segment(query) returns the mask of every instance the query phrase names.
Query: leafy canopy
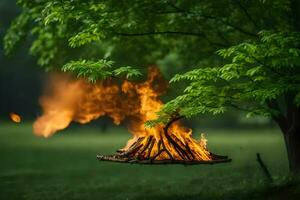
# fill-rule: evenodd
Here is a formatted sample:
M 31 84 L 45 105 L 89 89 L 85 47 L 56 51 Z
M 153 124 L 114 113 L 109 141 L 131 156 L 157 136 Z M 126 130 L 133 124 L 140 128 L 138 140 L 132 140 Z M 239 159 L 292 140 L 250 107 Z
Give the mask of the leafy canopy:
M 164 55 L 175 52 L 182 61 L 185 66 L 193 66 L 197 63 L 215 62 L 216 58 L 213 54 L 218 48 L 232 45 L 249 38 L 255 39 L 257 32 L 262 28 L 285 26 L 284 18 L 288 5 L 288 0 L 242 1 L 234 1 L 230 0 L 216 1 L 207 0 L 201 1 L 196 0 L 184 1 L 162 0 L 155 1 L 147 0 L 142 1 L 138 0 L 127 1 L 119 0 L 107 0 L 103 1 L 91 0 L 87 1 L 83 0 L 17 0 L 17 4 L 22 8 L 22 12 L 13 22 L 5 37 L 5 53 L 10 53 L 21 41 L 30 36 L 33 41 L 29 51 L 38 58 L 38 64 L 48 69 L 60 67 L 69 61 L 78 59 L 89 60 L 112 59 L 118 64 L 121 59 L 113 55 L 126 54 L 121 58 L 125 61 L 128 57 L 127 63 L 133 63 L 133 59 L 137 63 L 153 62 L 153 60 L 162 59 Z M 98 51 L 105 43 L 109 43 L 115 49 L 114 54 L 108 57 Z
M 185 89 L 183 94 L 167 103 L 159 113 L 159 118 L 146 124 L 152 126 L 161 122 L 165 123 L 176 113 L 181 116 L 190 117 L 200 114 L 207 113 L 217 114 L 224 113 L 227 109 L 232 107 L 247 112 L 247 116 L 256 115 L 262 115 L 271 117 L 280 115 L 281 110 L 278 106 L 273 106 L 276 100 L 289 93 L 295 94 L 292 100 L 294 104 L 300 107 L 300 32 L 277 32 L 263 31 L 259 33 L 260 40 L 256 42 L 244 42 L 226 49 L 221 49 L 216 53 L 230 62 L 220 67 L 211 67 L 195 69 L 184 74 L 177 74 L 169 81 L 171 83 L 187 81 L 188 85 Z
M 119 67 L 117 68 L 113 66 L 113 61 L 108 61 L 101 59 L 103 60 L 93 61 L 82 60 L 76 61 L 71 61 L 63 66 L 62 69 L 65 72 L 69 71 L 74 73 L 77 74 L 77 77 L 81 77 L 85 78 L 89 81 L 94 83 L 98 80 L 103 80 L 110 77 L 118 77 L 124 75 L 128 79 L 133 77 L 142 75 L 138 70 L 133 68 L 129 66 L 123 67 Z
M 32 40 L 30 52 L 37 57 L 38 64 L 48 69 L 58 68 L 63 70 L 72 72 L 93 82 L 110 77 L 121 76 L 129 78 L 141 75 L 138 68 L 131 67 L 132 64 L 152 64 L 153 60 L 163 59 L 165 55 L 174 54 L 176 59 L 189 71 L 183 74 L 176 74 L 169 82 L 187 86 L 183 93 L 166 104 L 161 111 L 157 120 L 147 123 L 151 125 L 167 121 L 175 115 L 190 117 L 203 113 L 210 113 L 217 114 L 225 112 L 229 107 L 233 107 L 248 112 L 248 115 L 259 114 L 275 117 L 285 114 L 278 105 L 281 98 L 288 96 L 286 105 L 300 106 L 299 83 L 299 35 L 300 29 L 299 4 L 298 0 L 264 0 L 252 1 L 244 0 L 202 1 L 194 0 L 186 1 L 160 0 L 156 1 L 148 0 L 141 1 L 137 0 L 127 1 L 119 0 L 91 1 L 79 0 L 17 0 L 23 11 L 12 23 L 4 39 L 4 46 L 6 53 L 10 53 L 25 38 Z M 178 72 L 174 67 L 173 71 Z

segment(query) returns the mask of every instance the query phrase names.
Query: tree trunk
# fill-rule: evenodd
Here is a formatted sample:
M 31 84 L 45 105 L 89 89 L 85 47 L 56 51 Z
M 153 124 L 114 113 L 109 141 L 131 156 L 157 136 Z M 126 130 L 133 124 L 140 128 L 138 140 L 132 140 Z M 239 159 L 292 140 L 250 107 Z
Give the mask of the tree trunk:
M 286 146 L 287 153 L 288 155 L 289 165 L 291 173 L 299 174 L 300 172 L 300 108 L 295 105 L 293 101 L 294 101 L 294 95 L 287 95 L 286 98 L 287 105 L 287 109 L 286 116 L 281 115 L 281 118 L 280 116 L 275 120 L 279 125 L 283 133 Z
M 290 172 L 296 174 L 300 174 L 300 107 L 295 106 L 294 100 L 295 94 L 291 93 L 285 96 L 286 106 L 286 113 L 285 115 L 282 113 L 273 117 L 274 121 L 278 124 L 283 134 L 285 142 L 287 152 L 288 156 Z M 270 108 L 275 109 L 280 110 L 277 103 L 273 101 L 268 104 Z
M 292 127 L 290 130 L 285 133 L 284 132 L 284 137 L 287 151 L 289 163 L 289 167 L 291 172 L 294 173 L 299 173 L 300 171 L 300 129 L 295 127 Z
M 287 151 L 289 160 L 290 172 L 300 174 L 300 107 L 296 106 L 294 100 L 295 97 L 298 91 L 294 91 L 292 97 L 288 97 L 287 102 L 287 119 L 289 127 L 287 128 L 289 128 L 284 135 Z M 292 22 L 292 26 L 294 29 L 294 31 L 300 32 L 300 1 L 298 0 L 290 0 L 291 16 Z M 299 73 L 299 66 L 297 66 L 297 71 L 296 69 L 295 73 Z

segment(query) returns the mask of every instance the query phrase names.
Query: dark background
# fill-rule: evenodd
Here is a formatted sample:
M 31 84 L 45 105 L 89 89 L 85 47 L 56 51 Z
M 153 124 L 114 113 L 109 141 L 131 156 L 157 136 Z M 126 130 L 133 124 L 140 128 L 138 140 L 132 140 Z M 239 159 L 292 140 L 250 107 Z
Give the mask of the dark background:
M 7 0 L 1 0 L 0 3 L 0 52 L 0 120 L 3 121 L 8 119 L 8 113 L 15 112 L 27 119 L 31 119 L 35 118 L 39 110 L 38 103 L 38 97 L 41 93 L 43 86 L 43 82 L 45 74 L 41 68 L 36 65 L 36 61 L 34 57 L 28 55 L 28 50 L 29 42 L 23 43 L 14 54 L 7 56 L 4 55 L 3 44 L 3 37 L 12 20 L 17 16 L 20 10 L 16 5 L 15 1 Z

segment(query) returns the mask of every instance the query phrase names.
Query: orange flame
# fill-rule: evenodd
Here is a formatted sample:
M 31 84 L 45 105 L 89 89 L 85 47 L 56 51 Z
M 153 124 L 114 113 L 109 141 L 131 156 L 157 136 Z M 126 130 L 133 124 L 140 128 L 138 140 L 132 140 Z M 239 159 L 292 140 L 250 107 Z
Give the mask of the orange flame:
M 21 119 L 20 115 L 17 114 L 13 112 L 12 112 L 10 113 L 9 114 L 10 118 L 13 122 L 18 123 L 22 122 L 21 121 Z
M 147 80 L 142 83 L 135 83 L 126 80 L 120 85 L 112 80 L 101 81 L 96 84 L 91 84 L 82 79 L 73 79 L 66 75 L 56 75 L 52 77 L 48 88 L 46 94 L 40 99 L 40 103 L 43 109 L 43 115 L 38 118 L 34 123 L 33 128 L 35 134 L 39 136 L 48 137 L 60 130 L 64 129 L 73 121 L 84 124 L 105 115 L 111 117 L 114 123 L 118 125 L 126 119 L 128 119 L 128 129 L 134 136 L 123 149 L 129 148 L 138 138 L 143 137 L 152 136 L 159 139 L 164 128 L 160 125 L 154 128 L 148 129 L 144 128 L 144 123 L 149 120 L 153 120 L 157 117 L 156 113 L 160 110 L 163 104 L 159 97 L 165 92 L 167 84 L 160 72 L 158 68 L 150 67 Z M 175 122 L 170 128 L 171 132 L 176 135 L 176 140 L 182 143 L 189 143 L 191 149 L 195 150 L 198 160 L 210 160 L 210 154 L 206 149 L 206 141 L 203 135 L 200 141 L 196 141 L 191 137 L 192 131 L 182 126 L 180 122 Z M 174 152 L 174 159 L 180 159 L 178 155 Z M 161 154 L 157 159 L 163 159 L 165 155 Z M 166 147 L 172 151 L 170 146 L 166 143 Z M 155 149 L 152 153 L 155 154 Z
M 125 118 L 129 118 L 129 129 L 134 135 L 139 136 L 146 134 L 144 126 L 144 122 L 148 120 L 155 119 L 157 111 L 161 108 L 162 102 L 157 98 L 166 90 L 166 83 L 162 76 L 157 68 L 150 68 L 148 79 L 145 83 L 135 83 L 128 81 L 124 81 L 121 86 L 111 80 L 102 81 L 95 84 L 91 84 L 82 79 L 73 79 L 66 75 L 58 74 L 52 76 L 45 95 L 40 99 L 40 103 L 43 109 L 43 115 L 36 120 L 33 127 L 34 133 L 39 136 L 48 137 L 52 135 L 56 132 L 65 128 L 73 121 L 84 124 L 105 115 L 109 116 L 116 125 L 120 124 Z

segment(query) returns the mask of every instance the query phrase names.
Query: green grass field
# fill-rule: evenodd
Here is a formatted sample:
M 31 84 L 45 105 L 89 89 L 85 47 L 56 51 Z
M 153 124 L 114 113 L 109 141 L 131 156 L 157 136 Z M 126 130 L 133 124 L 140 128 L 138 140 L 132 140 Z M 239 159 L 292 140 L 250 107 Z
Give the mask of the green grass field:
M 104 133 L 95 128 L 80 127 L 66 130 L 48 139 L 39 138 L 33 135 L 29 123 L 14 124 L 10 123 L 1 123 L 0 128 L 0 200 L 21 199 L 40 200 L 71 199 L 85 200 L 90 199 L 102 199 L 106 200 L 113 199 L 155 200 L 170 199 L 174 200 L 189 199 L 285 199 L 288 194 L 290 199 L 298 197 L 300 189 L 299 185 L 291 184 L 285 180 L 288 173 L 288 167 L 285 149 L 281 135 L 278 130 L 252 130 L 247 131 L 233 130 L 203 130 L 206 134 L 210 151 L 219 154 L 228 155 L 234 160 L 230 163 L 211 165 L 203 165 L 191 166 L 173 165 L 153 166 L 100 162 L 96 158 L 96 153 L 108 154 L 113 153 L 117 148 L 122 147 L 130 136 L 125 129 L 110 129 Z M 256 159 L 256 152 L 260 153 L 276 182 L 271 185 L 266 183 L 264 175 Z

